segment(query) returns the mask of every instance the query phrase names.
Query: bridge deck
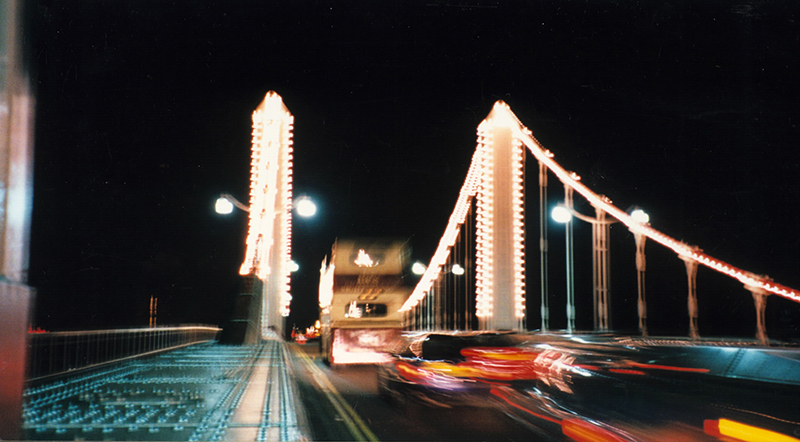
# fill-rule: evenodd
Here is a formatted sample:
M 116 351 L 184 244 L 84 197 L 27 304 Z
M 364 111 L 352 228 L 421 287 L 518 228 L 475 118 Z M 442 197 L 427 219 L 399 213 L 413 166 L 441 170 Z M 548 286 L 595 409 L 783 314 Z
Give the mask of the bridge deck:
M 306 418 L 305 406 L 300 403 L 290 357 L 291 345 L 275 338 L 253 346 L 227 346 L 209 343 L 179 349 L 153 357 L 121 363 L 101 369 L 78 372 L 60 379 L 29 386 L 25 393 L 24 439 L 31 440 L 308 440 L 312 436 Z M 762 348 L 747 342 L 623 337 L 608 335 L 575 335 L 530 333 L 526 339 L 580 352 L 628 358 L 633 354 L 659 367 L 704 368 L 699 376 L 708 381 L 716 379 L 728 386 L 743 380 L 795 391 L 800 385 L 800 351 L 796 348 Z
M 235 347 L 216 344 L 204 344 L 173 351 L 156 357 L 128 362 L 30 387 L 25 392 L 24 428 L 26 440 L 307 440 L 301 406 L 297 406 L 287 356 L 286 344 L 278 340 L 269 340 L 254 346 Z

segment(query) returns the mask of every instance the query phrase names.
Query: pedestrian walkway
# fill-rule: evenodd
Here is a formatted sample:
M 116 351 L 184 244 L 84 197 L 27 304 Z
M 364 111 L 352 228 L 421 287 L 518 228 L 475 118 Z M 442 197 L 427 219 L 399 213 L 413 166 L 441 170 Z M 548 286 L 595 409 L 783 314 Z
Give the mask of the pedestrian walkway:
M 276 337 L 252 346 L 227 346 L 216 344 L 202 344 L 171 351 L 154 357 L 117 364 L 88 372 L 83 372 L 28 387 L 24 394 L 25 405 L 23 414 L 25 438 L 29 440 L 132 440 L 147 441 L 210 440 L 293 441 L 309 439 L 305 415 L 293 382 L 288 345 Z

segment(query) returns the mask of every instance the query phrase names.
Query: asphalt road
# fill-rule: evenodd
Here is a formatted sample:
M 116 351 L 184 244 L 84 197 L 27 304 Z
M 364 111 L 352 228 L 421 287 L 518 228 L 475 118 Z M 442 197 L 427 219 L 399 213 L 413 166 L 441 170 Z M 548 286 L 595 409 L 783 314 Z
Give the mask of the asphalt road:
M 293 345 L 295 375 L 307 413 L 314 440 L 333 440 L 342 441 L 365 440 L 402 441 L 452 440 L 465 441 L 490 440 L 519 441 L 544 441 L 553 439 L 537 435 L 494 408 L 459 407 L 454 408 L 429 407 L 425 405 L 389 402 L 378 395 L 376 367 L 371 365 L 330 368 L 320 361 L 316 342 L 303 345 Z
M 560 347 L 549 347 L 554 355 L 546 370 L 538 373 L 536 381 L 518 380 L 488 384 L 484 407 L 429 406 L 396 398 L 385 399 L 379 395 L 376 366 L 350 366 L 332 369 L 320 362 L 317 344 L 293 345 L 297 379 L 315 440 L 497 440 L 560 441 L 564 440 L 643 441 L 679 440 L 696 442 L 726 440 L 715 428 L 729 425 L 742 426 L 762 438 L 745 440 L 771 440 L 800 441 L 800 397 L 797 386 L 789 382 L 779 383 L 733 376 L 714 375 L 713 362 L 720 358 L 715 348 L 699 348 L 691 354 L 686 348 L 634 349 L 620 347 L 616 352 L 591 344 L 574 344 L 562 342 Z M 760 369 L 767 372 L 778 370 L 777 361 Z M 656 356 L 667 362 L 660 364 Z M 693 367 L 708 365 L 710 369 Z

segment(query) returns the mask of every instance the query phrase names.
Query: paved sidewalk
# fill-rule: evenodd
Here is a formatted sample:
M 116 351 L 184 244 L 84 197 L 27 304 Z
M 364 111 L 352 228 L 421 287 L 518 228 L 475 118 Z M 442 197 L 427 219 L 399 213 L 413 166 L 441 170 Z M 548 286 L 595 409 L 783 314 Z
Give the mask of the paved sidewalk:
M 240 441 L 289 441 L 308 440 L 309 438 L 304 411 L 297 395 L 290 360 L 288 344 L 279 339 L 264 342 L 265 348 L 254 366 L 240 403 L 233 413 L 223 440 Z
M 309 440 L 309 433 L 304 410 L 297 395 L 290 360 L 290 350 L 287 343 L 276 338 L 251 346 L 227 346 L 216 344 L 201 344 L 172 351 L 150 358 L 125 362 L 90 371 L 85 371 L 45 383 L 29 386 L 24 393 L 25 406 L 23 415 L 25 440 L 133 440 L 144 441 L 213 440 L 288 441 Z

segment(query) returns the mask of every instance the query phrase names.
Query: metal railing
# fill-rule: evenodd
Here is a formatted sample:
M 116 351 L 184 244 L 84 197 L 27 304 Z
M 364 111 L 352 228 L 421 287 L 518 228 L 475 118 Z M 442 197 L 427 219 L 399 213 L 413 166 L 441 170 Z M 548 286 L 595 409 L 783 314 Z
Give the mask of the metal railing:
M 216 340 L 220 328 L 209 326 L 173 326 L 132 329 L 94 330 L 82 331 L 29 333 L 29 348 L 28 381 L 34 380 L 80 369 L 88 368 L 108 363 L 194 344 Z

